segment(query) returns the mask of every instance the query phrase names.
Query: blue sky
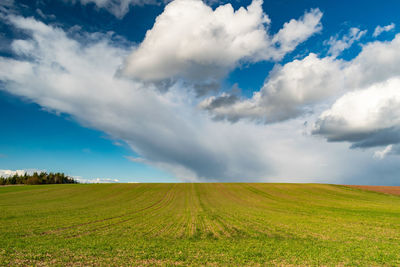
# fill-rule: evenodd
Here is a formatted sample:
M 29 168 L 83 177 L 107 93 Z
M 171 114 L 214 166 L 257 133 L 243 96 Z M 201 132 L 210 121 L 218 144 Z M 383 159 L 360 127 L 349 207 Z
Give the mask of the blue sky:
M 222 181 L 309 182 L 398 185 L 400 141 L 400 89 L 400 42 L 395 38 L 398 32 L 400 3 L 386 0 L 385 5 L 375 1 L 336 2 L 332 1 L 212 1 L 178 0 L 170 2 L 126 0 L 114 1 L 45 1 L 6 1 L 0 4 L 0 72 L 0 170 L 35 170 L 58 171 L 84 179 L 117 179 L 122 182 Z

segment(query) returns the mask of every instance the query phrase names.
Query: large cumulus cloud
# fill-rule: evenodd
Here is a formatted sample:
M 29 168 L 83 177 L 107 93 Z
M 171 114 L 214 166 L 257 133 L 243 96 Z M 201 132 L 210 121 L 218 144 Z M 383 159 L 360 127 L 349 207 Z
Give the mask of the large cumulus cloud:
M 313 106 L 342 91 L 344 87 L 344 81 L 341 75 L 343 63 L 330 57 L 321 59 L 315 54 L 311 54 L 301 60 L 295 60 L 282 66 L 277 65 L 272 71 L 260 91 L 256 91 L 252 98 L 226 102 L 222 105 L 215 106 L 214 103 L 222 97 L 211 97 L 204 100 L 199 107 L 209 110 L 214 117 L 218 119 L 227 119 L 231 121 L 237 121 L 241 119 L 247 119 L 267 123 L 282 121 L 299 116 L 313 110 Z
M 180 79 L 196 84 L 215 84 L 226 74 L 242 62 L 256 62 L 262 60 L 279 60 L 286 54 L 294 50 L 299 43 L 303 42 L 322 28 L 320 21 L 322 14 L 318 9 L 311 10 L 298 20 L 292 20 L 287 23 L 273 36 L 269 35 L 268 28 L 270 21 L 267 15 L 263 12 L 261 0 L 254 0 L 247 8 L 243 7 L 235 11 L 230 4 L 219 6 L 214 10 L 201 1 L 197 0 L 177 0 L 167 5 L 163 13 L 158 17 L 152 29 L 147 32 L 144 40 L 132 53 L 126 61 L 122 71 L 124 75 L 147 82 L 162 82 Z
M 355 91 L 345 94 L 336 101 L 331 108 L 323 112 L 319 117 L 314 126 L 314 133 L 325 136 L 330 141 L 348 141 L 353 143 L 351 147 L 365 147 L 384 146 L 400 142 L 400 78 L 393 78 L 386 81 L 375 84 L 365 89 Z
M 399 114 L 400 106 L 399 96 L 400 90 L 400 35 L 397 35 L 393 40 L 384 42 L 378 41 L 372 42 L 364 46 L 360 54 L 350 62 L 341 74 L 346 80 L 346 88 L 352 91 L 342 96 L 327 110 L 320 115 L 314 126 L 313 133 L 324 136 L 330 141 L 346 141 L 351 143 L 353 148 L 360 147 L 371 147 L 398 144 L 400 140 Z

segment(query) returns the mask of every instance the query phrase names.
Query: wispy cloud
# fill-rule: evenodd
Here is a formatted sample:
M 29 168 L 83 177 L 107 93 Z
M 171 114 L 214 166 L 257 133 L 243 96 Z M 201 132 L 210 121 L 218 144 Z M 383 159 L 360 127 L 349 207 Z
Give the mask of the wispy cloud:
M 394 30 L 395 26 L 395 24 L 393 23 L 390 24 L 385 26 L 377 26 L 374 31 L 373 34 L 374 37 L 376 37 L 383 33 L 384 32 L 388 32 Z
M 132 162 L 139 163 L 146 163 L 146 160 L 144 158 L 140 157 L 124 156 L 125 158 Z
M 353 45 L 353 43 L 357 41 L 366 34 L 367 30 L 360 31 L 362 30 L 359 29 L 354 27 L 349 30 L 349 32 L 340 39 L 338 39 L 338 36 L 332 37 L 325 43 L 330 46 L 328 53 L 334 57 L 336 57 L 340 55 L 343 51 L 349 48 Z
M 383 150 L 379 150 L 374 152 L 374 157 L 380 159 L 382 159 L 386 157 L 386 155 L 387 155 L 392 151 L 393 145 L 390 145 L 386 146 Z

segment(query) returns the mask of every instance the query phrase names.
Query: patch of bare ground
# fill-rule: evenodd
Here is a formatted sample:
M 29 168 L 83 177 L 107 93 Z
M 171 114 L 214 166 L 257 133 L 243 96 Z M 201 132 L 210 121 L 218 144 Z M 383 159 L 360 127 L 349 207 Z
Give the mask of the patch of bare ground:
M 380 186 L 354 185 L 346 185 L 349 187 L 355 188 L 372 191 L 389 194 L 396 195 L 400 195 L 400 186 Z

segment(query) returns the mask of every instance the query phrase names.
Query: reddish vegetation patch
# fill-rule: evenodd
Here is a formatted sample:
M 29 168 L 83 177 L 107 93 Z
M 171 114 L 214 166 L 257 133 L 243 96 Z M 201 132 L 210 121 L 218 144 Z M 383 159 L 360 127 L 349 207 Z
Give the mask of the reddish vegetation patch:
M 357 185 L 347 185 L 350 187 L 356 188 L 373 191 L 389 194 L 398 195 L 400 195 L 400 186 L 375 186 Z

